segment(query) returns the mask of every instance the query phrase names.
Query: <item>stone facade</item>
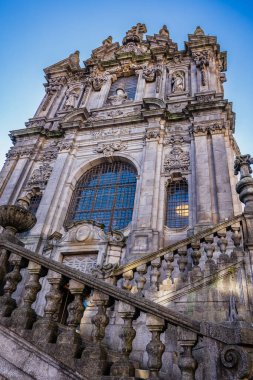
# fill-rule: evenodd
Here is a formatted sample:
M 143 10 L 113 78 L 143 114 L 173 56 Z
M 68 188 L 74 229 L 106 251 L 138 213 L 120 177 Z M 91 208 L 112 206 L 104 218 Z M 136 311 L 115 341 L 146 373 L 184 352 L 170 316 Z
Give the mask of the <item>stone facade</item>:
M 82 174 L 99 163 L 113 159 L 127 161 L 135 167 L 137 172 L 137 182 L 132 221 L 122 232 L 126 238 L 126 244 L 112 253 L 108 245 L 108 237 L 104 236 L 83 240 L 82 251 L 98 251 L 98 265 L 102 262 L 129 261 L 142 253 L 155 251 L 204 227 L 211 226 L 241 212 L 241 207 L 235 192 L 235 179 L 231 169 L 234 155 L 239 152 L 233 137 L 234 127 L 234 115 L 230 104 L 223 96 L 223 85 L 226 67 L 226 54 L 221 52 L 215 37 L 207 36 L 198 28 L 190 35 L 183 51 L 179 51 L 166 30 L 162 28 L 158 34 L 144 38 L 145 25 L 139 24 L 127 32 L 122 46 L 107 38 L 85 63 L 85 68 L 80 68 L 78 51 L 67 58 L 45 69 L 47 81 L 45 85 L 46 94 L 34 117 L 27 122 L 25 129 L 10 132 L 14 145 L 7 155 L 7 159 L 1 174 L 1 204 L 13 203 L 24 190 L 36 187 L 43 193 L 37 214 L 37 223 L 26 239 L 26 246 L 44 253 L 52 233 L 60 233 L 66 249 L 70 250 L 66 242 L 64 222 L 75 185 Z M 165 214 L 167 198 L 166 183 L 179 173 L 188 183 L 189 195 L 189 224 L 183 229 L 171 229 L 165 225 Z M 137 77 L 137 83 L 133 100 L 121 95 L 108 96 L 112 83 L 121 78 Z M 56 248 L 60 240 L 55 245 L 53 254 L 56 259 L 62 260 L 61 250 Z M 80 253 L 77 239 L 75 248 Z
M 171 39 L 166 25 L 154 36 L 145 36 L 145 24 L 138 24 L 127 32 L 121 45 L 108 36 L 81 68 L 78 51 L 46 69 L 45 96 L 33 118 L 26 123 L 26 128 L 10 132 L 13 144 L 0 175 L 0 225 L 5 228 L 4 239 L 24 248 L 17 255 L 38 255 L 37 262 L 25 270 L 17 258 L 10 256 L 11 263 L 24 276 L 12 275 L 14 299 L 4 298 L 0 303 L 3 307 L 2 318 L 12 317 L 13 335 L 22 321 L 24 330 L 32 328 L 32 333 L 23 333 L 30 344 L 40 340 L 42 349 L 53 356 L 48 371 L 59 371 L 55 360 L 63 360 L 50 345 L 56 343 L 62 354 L 70 351 L 76 361 L 69 359 L 59 379 L 77 368 L 82 375 L 84 368 L 83 358 L 91 356 L 98 360 L 94 379 L 132 379 L 139 373 L 139 378 L 157 378 L 158 371 L 164 380 L 169 372 L 172 379 L 191 379 L 223 379 L 241 378 L 227 373 L 227 345 L 239 343 L 230 337 L 233 322 L 236 331 L 249 331 L 252 319 L 251 280 L 249 237 L 245 231 L 245 225 L 250 226 L 251 217 L 242 216 L 241 200 L 251 216 L 251 202 L 244 194 L 251 182 L 247 171 L 251 161 L 250 157 L 237 158 L 236 167 L 242 178 L 236 188 L 237 178 L 233 172 L 234 158 L 241 154 L 233 136 L 235 119 L 231 103 L 224 99 L 223 85 L 226 68 L 226 53 L 221 52 L 215 36 L 207 36 L 199 26 L 189 37 L 182 52 Z M 103 229 L 103 220 L 70 219 L 70 212 L 73 208 L 73 195 L 83 175 L 100 164 L 120 162 L 132 165 L 136 174 L 136 186 L 131 221 L 120 230 Z M 181 216 L 172 227 L 168 210 L 170 188 L 183 184 L 179 194 L 186 190 L 184 204 L 177 205 L 173 214 Z M 71 292 L 71 301 L 68 305 L 67 328 L 56 328 L 55 316 L 65 315 L 60 306 L 62 284 Z M 94 288 L 83 311 L 81 297 L 86 286 Z M 36 222 L 28 209 L 33 197 L 37 197 Z M 93 335 L 96 348 L 82 345 L 76 327 L 84 341 Z M 218 333 L 227 328 L 227 335 L 218 340 Z M 222 351 L 224 368 L 216 361 Z M 37 265 L 50 269 L 46 277 Z M 209 354 L 210 366 L 206 366 L 202 358 Z M 12 233 L 31 230 L 19 236 L 22 242 Z M 240 355 L 246 358 L 244 348 L 236 348 Z M 134 304 L 125 303 L 126 291 Z M 105 282 L 105 295 L 101 290 L 100 280 Z M 105 355 L 103 338 L 110 352 Z M 240 343 L 247 346 L 248 342 L 244 336 Z M 112 354 L 121 345 L 119 356 Z M 7 247 L 1 261 L 6 262 Z M 113 308 L 109 301 L 109 297 L 116 302 Z M 108 371 L 108 354 L 112 365 Z M 36 352 L 34 363 L 41 354 Z M 76 270 L 83 274 L 79 279 Z M 242 376 L 252 372 L 245 370 Z

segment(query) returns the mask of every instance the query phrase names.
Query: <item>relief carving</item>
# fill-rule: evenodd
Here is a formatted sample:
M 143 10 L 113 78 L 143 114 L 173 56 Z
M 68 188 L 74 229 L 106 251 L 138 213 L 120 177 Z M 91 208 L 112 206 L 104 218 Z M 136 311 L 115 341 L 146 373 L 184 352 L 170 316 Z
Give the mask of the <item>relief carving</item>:
M 96 131 L 92 131 L 90 132 L 94 139 L 98 139 L 103 138 L 109 136 L 119 136 L 123 134 L 129 134 L 131 130 L 130 129 L 125 127 L 126 128 L 114 128 L 100 129 Z
M 9 151 L 8 153 L 7 151 L 6 158 L 8 159 L 23 158 L 27 158 L 31 157 L 34 153 L 35 152 L 35 148 L 33 147 L 12 147 Z
M 202 50 L 204 51 L 193 52 L 192 54 L 194 61 L 195 59 L 196 66 L 200 69 L 201 75 L 201 84 L 206 87 L 207 83 L 206 69 L 209 64 L 209 52 L 206 50 Z
M 146 139 L 155 139 L 159 137 L 160 137 L 160 129 L 155 129 L 151 130 L 147 130 L 145 134 Z
M 42 111 L 45 111 L 48 107 L 51 101 L 51 100 L 55 94 L 55 93 L 59 92 L 66 83 L 66 78 L 64 77 L 57 77 L 53 78 L 50 78 L 48 82 L 45 87 L 46 87 L 46 93 L 47 95 L 44 103 L 42 107 Z
M 173 73 L 171 81 L 171 92 L 173 93 L 177 93 L 185 91 L 185 73 L 182 71 L 177 71 Z
M 190 134 L 199 135 L 205 135 L 209 133 L 212 134 L 217 134 L 224 133 L 226 129 L 226 127 L 223 122 L 217 122 L 211 125 L 201 125 L 193 126 L 189 127 L 189 130 Z
M 95 152 L 104 154 L 104 156 L 111 156 L 115 153 L 113 152 L 124 150 L 127 148 L 127 144 L 120 141 L 120 142 L 111 143 L 105 144 L 99 144 L 94 150 Z
M 109 97 L 108 96 L 107 102 L 108 104 L 115 105 L 120 105 L 124 103 L 128 100 L 128 96 L 124 89 L 120 87 L 116 89 L 116 94 Z
M 78 87 L 70 89 L 69 89 L 66 94 L 66 101 L 64 107 L 64 109 L 69 110 L 71 110 L 77 107 L 77 103 L 80 93 L 80 88 Z
M 37 187 L 37 185 L 41 189 L 45 188 L 46 185 L 50 177 L 53 168 L 45 162 L 43 162 L 43 164 L 38 168 L 34 170 L 27 184 L 28 187 Z
M 147 82 L 154 82 L 156 78 L 156 68 L 154 67 L 144 67 L 143 72 L 143 77 L 146 81 Z
M 182 171 L 184 172 L 189 170 L 190 161 L 189 152 L 185 152 L 179 147 L 174 147 L 169 154 L 165 156 L 164 167 L 165 172 L 169 173 L 173 171 Z

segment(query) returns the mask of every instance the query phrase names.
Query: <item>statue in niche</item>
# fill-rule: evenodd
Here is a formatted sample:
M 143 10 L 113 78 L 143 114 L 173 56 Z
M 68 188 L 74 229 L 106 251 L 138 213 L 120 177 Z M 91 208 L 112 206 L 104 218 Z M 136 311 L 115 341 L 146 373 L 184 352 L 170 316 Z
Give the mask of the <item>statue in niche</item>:
M 125 92 L 124 88 L 120 87 L 116 89 L 115 95 L 109 97 L 108 99 L 108 103 L 112 105 L 120 105 L 125 102 L 127 101 L 128 97 L 127 93 Z
M 173 73 L 171 83 L 172 93 L 174 93 L 181 92 L 185 90 L 185 80 L 184 73 L 179 71 Z
M 79 98 L 80 89 L 78 88 L 79 89 L 74 89 L 68 92 L 66 96 L 66 101 L 64 107 L 66 109 L 71 109 L 76 108 L 77 104 L 78 96 Z

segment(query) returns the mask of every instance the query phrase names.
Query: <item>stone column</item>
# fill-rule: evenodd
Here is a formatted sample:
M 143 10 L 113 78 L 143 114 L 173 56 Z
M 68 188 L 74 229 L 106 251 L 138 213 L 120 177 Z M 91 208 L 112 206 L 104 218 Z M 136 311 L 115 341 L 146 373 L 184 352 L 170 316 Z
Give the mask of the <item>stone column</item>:
M 207 140 L 206 134 L 195 134 L 195 146 L 196 180 L 197 200 L 196 198 L 197 208 L 197 224 L 205 226 L 212 224 L 212 206 L 213 202 L 211 197 L 210 186 L 210 179 L 209 158 Z
M 62 189 L 65 183 L 67 177 L 69 173 L 69 167 L 72 161 L 69 157 L 69 153 L 70 145 L 69 149 L 64 149 L 60 151 L 56 160 L 54 164 L 53 170 L 50 177 L 43 195 L 43 198 L 40 204 L 36 214 L 37 218 L 37 223 L 35 227 L 32 232 L 33 235 L 40 235 L 42 230 L 46 236 L 52 227 L 52 224 L 59 222 L 59 218 L 55 218 L 55 215 L 60 198 L 62 193 Z M 72 141 L 74 137 L 74 131 L 70 136 L 69 141 Z
M 146 130 L 146 142 L 144 150 L 144 156 L 141 177 L 140 192 L 140 196 L 136 218 L 136 223 L 134 226 L 134 231 L 131 237 L 131 247 L 128 246 L 129 254 L 131 251 L 131 257 L 137 256 L 141 253 L 150 252 L 158 249 L 159 245 L 158 230 L 157 232 L 159 186 L 161 166 L 161 158 L 162 152 L 159 148 L 159 143 L 161 131 L 160 117 L 149 118 L 149 124 Z M 159 180 L 158 178 L 158 174 L 159 172 Z
M 229 172 L 228 167 L 228 158 L 226 153 L 225 138 L 223 133 L 212 133 L 212 140 L 213 156 L 215 168 L 215 181 L 217 186 L 215 191 L 217 195 L 218 205 L 218 211 L 220 220 L 224 220 L 226 218 L 231 218 L 233 215 L 233 204 L 231 188 Z

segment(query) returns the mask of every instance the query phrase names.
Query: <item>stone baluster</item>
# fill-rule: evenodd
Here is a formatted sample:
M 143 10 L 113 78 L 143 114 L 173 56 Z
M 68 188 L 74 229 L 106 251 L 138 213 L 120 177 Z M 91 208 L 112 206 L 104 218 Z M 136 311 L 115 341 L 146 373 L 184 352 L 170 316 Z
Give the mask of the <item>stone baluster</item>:
M 69 291 L 74 297 L 73 301 L 67 306 L 68 313 L 67 322 L 67 326 L 59 335 L 57 339 L 57 343 L 58 351 L 59 355 L 56 355 L 61 359 L 66 360 L 68 357 L 71 361 L 73 357 L 77 357 L 80 355 L 82 342 L 80 334 L 75 331 L 79 325 L 84 312 L 83 299 L 83 295 L 84 285 L 74 280 L 69 280 Z
M 159 258 L 157 258 L 151 261 L 150 285 L 150 291 L 158 291 L 159 289 L 159 279 L 161 274 L 160 271 L 161 263 L 161 259 Z
M 187 254 L 187 247 L 183 247 L 179 249 L 178 252 L 179 257 L 177 261 L 179 268 L 180 273 L 179 274 L 178 281 L 178 285 L 179 287 L 183 285 L 186 280 L 186 276 L 185 271 L 188 261 Z
M 44 310 L 44 316 L 33 324 L 33 341 L 38 343 L 42 345 L 49 343 L 53 343 L 56 341 L 58 330 L 57 319 L 58 321 L 59 312 L 62 299 L 62 292 L 60 289 L 62 281 L 62 276 L 54 272 L 51 272 L 47 279 L 50 285 L 50 291 L 45 295 L 46 300 L 46 304 Z
M 146 281 L 146 277 L 144 276 L 147 272 L 147 268 L 146 264 L 144 264 L 137 267 L 136 270 L 138 274 L 136 277 L 136 281 L 138 293 L 139 295 L 143 295 L 143 291 Z
M 151 333 L 152 335 L 151 340 L 146 347 L 146 350 L 148 354 L 148 361 L 147 365 L 150 372 L 149 380 L 154 380 L 159 379 L 159 372 L 162 366 L 162 356 L 165 349 L 165 345 L 161 342 L 160 337 L 161 332 L 164 330 L 164 320 L 151 314 L 147 314 L 146 321 L 146 325 Z
M 206 255 L 207 259 L 205 265 L 205 274 L 208 275 L 213 273 L 217 268 L 215 261 L 213 259 L 213 255 L 215 250 L 215 246 L 213 243 L 214 239 L 212 235 L 205 237 L 205 243 L 204 248 Z
M 33 324 L 36 320 L 37 316 L 32 306 L 33 302 L 36 300 L 37 294 L 40 290 L 41 286 L 39 282 L 41 271 L 41 266 L 35 263 L 30 261 L 27 269 L 29 274 L 28 280 L 25 286 L 25 290 L 23 298 L 24 301 L 23 305 L 14 310 L 11 317 L 12 321 L 12 327 L 18 327 L 20 333 L 20 329 L 31 329 Z
M 170 288 L 172 284 L 172 273 L 174 269 L 174 265 L 173 263 L 174 259 L 174 255 L 173 252 L 170 252 L 164 255 L 164 257 L 163 268 L 166 273 L 166 277 L 162 284 L 164 291 L 166 288 Z
M 192 354 L 192 350 L 194 345 L 195 345 L 197 340 L 197 336 L 195 333 L 180 327 L 177 328 L 178 336 L 178 341 L 180 348 L 180 353 L 179 358 L 178 365 L 181 371 L 181 380 L 195 380 L 195 371 L 197 367 L 197 363 Z
M 231 226 L 232 235 L 232 239 L 234 243 L 235 248 L 234 248 L 232 253 L 231 256 L 232 260 L 236 261 L 242 259 L 244 256 L 244 251 L 242 247 L 241 246 L 241 241 L 242 237 L 240 223 L 237 223 Z
M 8 261 L 10 253 L 5 249 L 3 247 L 0 251 L 0 284 L 2 284 L 4 280 L 4 278 L 7 272 L 8 265 Z
M 131 269 L 130 271 L 124 272 L 122 276 L 123 276 L 122 287 L 122 289 L 129 291 L 131 291 L 132 287 L 132 283 L 131 282 L 134 276 L 133 272 Z
M 136 332 L 132 325 L 133 320 L 135 315 L 135 307 L 124 303 L 120 301 L 118 307 L 118 312 L 120 316 L 123 320 L 124 324 L 122 327 L 119 335 L 122 341 L 122 346 L 121 350 L 123 357 L 112 365 L 110 372 L 111 376 L 124 376 L 128 377 L 135 376 L 135 369 L 132 363 L 130 362 L 129 357 L 132 351 L 132 342 L 136 335 Z
M 217 236 L 219 237 L 217 244 L 219 247 L 221 253 L 219 256 L 218 261 L 221 266 L 226 264 L 230 261 L 229 258 L 229 257 L 226 253 L 228 242 L 226 235 L 227 235 L 226 229 L 223 229 L 217 232 Z
M 190 275 L 191 279 L 191 281 L 194 281 L 202 278 L 202 274 L 200 266 L 199 268 L 200 257 L 201 259 L 200 242 L 198 241 L 193 241 L 191 244 L 192 252 L 191 257 L 192 255 L 193 264 L 194 266 L 192 270 Z
M 102 344 L 103 338 L 104 340 L 106 326 L 108 325 L 109 321 L 106 311 L 109 299 L 110 297 L 98 291 L 94 290 L 93 297 L 93 302 L 97 310 L 97 314 L 92 318 L 92 322 L 94 326 L 93 337 L 93 345 L 89 347 L 89 346 L 83 351 L 82 355 L 83 369 L 87 377 L 99 377 L 103 375 L 105 370 L 107 366 L 107 352 Z M 87 362 L 87 357 L 91 358 Z
M 21 281 L 22 277 L 20 273 L 22 258 L 19 256 L 15 254 L 11 254 L 9 260 L 10 265 L 14 267 L 13 268 L 11 272 L 7 273 L 4 278 L 5 283 L 4 288 L 4 292 L 3 296 L 0 297 L 0 316 L 3 317 L 9 317 L 14 309 L 17 307 L 16 302 L 11 296 L 15 291 L 19 282 Z

